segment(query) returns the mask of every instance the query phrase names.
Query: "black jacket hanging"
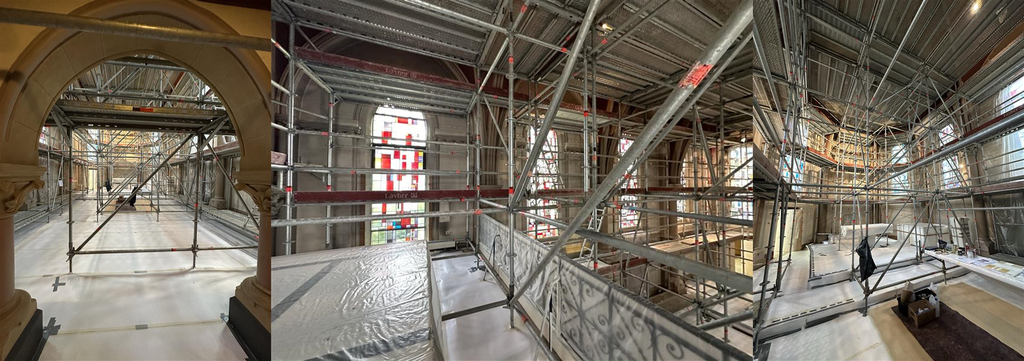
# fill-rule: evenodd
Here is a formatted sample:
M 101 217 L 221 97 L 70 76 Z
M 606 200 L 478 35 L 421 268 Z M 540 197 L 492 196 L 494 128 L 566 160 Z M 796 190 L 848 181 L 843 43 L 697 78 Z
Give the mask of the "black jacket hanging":
M 862 241 L 856 250 L 859 257 L 860 279 L 862 281 L 867 280 L 869 276 L 873 273 L 876 268 L 876 266 L 871 255 L 871 248 L 868 241 L 868 237 L 864 237 Z

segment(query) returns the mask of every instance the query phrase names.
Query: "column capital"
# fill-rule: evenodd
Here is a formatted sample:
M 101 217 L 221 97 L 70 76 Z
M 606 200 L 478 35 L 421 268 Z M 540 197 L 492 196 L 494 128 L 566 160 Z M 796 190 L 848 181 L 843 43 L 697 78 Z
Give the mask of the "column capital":
M 261 213 L 269 213 L 271 209 L 271 196 L 272 192 L 271 181 L 271 173 L 267 171 L 235 171 L 232 176 L 234 183 L 234 188 L 245 192 L 250 195 Z
M 40 179 L 45 172 L 45 168 L 37 166 L 6 163 L 0 163 L 0 218 L 12 217 L 24 203 L 26 194 L 33 190 L 43 188 L 44 182 Z
M 271 186 L 267 185 L 252 185 L 248 183 L 244 183 L 240 181 L 234 185 L 235 188 L 250 195 L 261 214 L 269 214 L 272 204 L 271 198 L 272 192 Z

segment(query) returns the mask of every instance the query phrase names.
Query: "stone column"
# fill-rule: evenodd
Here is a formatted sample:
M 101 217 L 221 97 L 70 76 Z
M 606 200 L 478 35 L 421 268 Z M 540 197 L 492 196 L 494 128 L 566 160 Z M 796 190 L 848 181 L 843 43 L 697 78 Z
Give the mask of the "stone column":
M 236 288 L 235 297 L 245 305 L 254 316 L 269 330 L 270 322 L 271 260 L 273 240 L 270 215 L 271 207 L 271 188 L 269 184 L 269 171 L 266 177 L 265 184 L 254 184 L 242 182 L 243 180 L 249 178 L 247 172 L 239 172 L 235 177 L 238 181 L 235 187 L 251 196 L 259 211 L 259 232 L 256 276 L 247 278 Z
M 223 174 L 220 170 L 218 164 L 211 164 L 212 169 L 213 167 L 214 183 L 213 196 L 209 204 L 212 207 L 219 209 L 223 209 L 227 208 L 227 202 L 224 195 L 225 182 L 225 178 Z
M 43 186 L 43 181 L 39 179 L 45 171 L 44 167 L 0 163 L 0 359 L 5 359 L 33 316 L 37 308 L 36 301 L 26 291 L 15 289 L 14 220 L 14 216 L 22 205 L 28 193 Z

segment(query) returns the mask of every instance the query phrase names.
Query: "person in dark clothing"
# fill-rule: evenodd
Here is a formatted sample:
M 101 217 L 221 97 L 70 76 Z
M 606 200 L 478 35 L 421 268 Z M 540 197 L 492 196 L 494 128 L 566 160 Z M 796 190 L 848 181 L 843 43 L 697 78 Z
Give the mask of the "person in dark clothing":
M 133 193 L 129 199 L 128 201 L 130 206 L 133 207 L 135 207 L 136 199 L 137 194 L 134 194 L 138 188 L 139 187 L 133 187 L 132 191 Z

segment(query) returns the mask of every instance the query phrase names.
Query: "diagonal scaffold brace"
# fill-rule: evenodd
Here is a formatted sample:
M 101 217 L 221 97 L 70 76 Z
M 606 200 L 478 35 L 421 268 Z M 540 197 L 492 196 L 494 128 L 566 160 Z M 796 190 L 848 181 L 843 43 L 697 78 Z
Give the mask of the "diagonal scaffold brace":
M 76 254 L 81 254 L 82 249 L 86 246 L 113 217 L 117 215 L 127 202 L 119 204 L 110 215 L 106 217 L 102 223 L 95 229 L 91 233 L 84 242 L 75 248 L 73 242 L 69 240 L 69 249 L 67 262 L 69 262 L 69 272 L 73 272 L 73 259 Z M 137 195 L 141 190 L 141 185 L 147 184 L 175 155 L 183 146 L 189 143 L 194 135 L 190 134 L 180 141 L 161 163 L 151 172 L 129 196 L 129 198 Z M 213 135 L 226 123 L 229 118 L 225 116 L 216 120 L 196 133 L 203 133 L 214 126 Z M 113 253 L 111 251 L 101 253 Z M 88 252 L 91 253 L 100 253 L 102 252 Z M 196 149 L 202 149 L 200 146 Z
M 752 0 L 744 0 L 722 28 L 717 39 L 705 49 L 675 90 L 671 93 L 639 136 L 607 175 L 605 179 L 597 188 L 594 193 L 580 209 L 544 257 L 533 269 L 521 284 L 518 293 L 508 300 L 511 306 L 530 288 L 531 283 L 536 281 L 547 264 L 560 252 L 571 236 L 577 232 L 585 219 L 590 216 L 590 212 L 598 206 L 612 190 L 622 176 L 632 167 L 632 163 L 655 138 L 660 129 L 664 127 L 686 100 L 703 81 L 711 81 L 715 79 L 704 79 L 710 70 L 736 41 L 752 21 L 753 5 Z M 745 287 L 740 285 L 730 285 L 737 288 Z M 746 287 L 750 286 L 749 280 Z

